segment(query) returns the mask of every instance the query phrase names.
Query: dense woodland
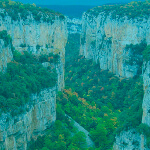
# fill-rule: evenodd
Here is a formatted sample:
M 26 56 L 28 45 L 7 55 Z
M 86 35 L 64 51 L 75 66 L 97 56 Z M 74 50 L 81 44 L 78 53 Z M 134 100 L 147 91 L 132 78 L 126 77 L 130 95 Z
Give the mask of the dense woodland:
M 112 74 L 111 72 L 99 69 L 99 64 L 95 64 L 92 60 L 87 60 L 82 56 L 78 56 L 70 59 L 68 58 L 69 62 L 66 62 L 66 78 L 65 80 L 66 88 L 63 93 L 59 93 L 58 102 L 63 105 L 64 111 L 78 122 L 85 128 L 90 132 L 92 138 L 95 142 L 96 146 L 100 149 L 111 149 L 114 139 L 115 134 L 118 133 L 124 129 L 127 130 L 131 128 L 135 128 L 139 126 L 141 122 L 142 114 L 143 85 L 142 80 L 140 76 L 130 79 L 119 78 Z M 72 57 L 78 51 L 74 45 L 79 45 L 73 41 L 77 42 L 76 36 L 69 38 L 71 39 L 75 38 L 76 40 L 69 40 L 69 44 L 67 45 L 66 50 L 69 50 L 68 54 L 72 54 Z

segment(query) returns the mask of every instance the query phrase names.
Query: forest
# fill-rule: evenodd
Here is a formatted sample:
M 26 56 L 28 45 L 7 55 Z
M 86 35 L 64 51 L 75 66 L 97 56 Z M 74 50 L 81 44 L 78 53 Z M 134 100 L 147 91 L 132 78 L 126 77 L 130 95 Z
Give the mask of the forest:
M 68 43 L 66 47 L 66 61 L 65 88 L 63 92 L 59 92 L 57 98 L 57 120 L 62 123 L 62 127 L 64 124 L 68 127 L 64 128 L 71 131 L 70 128 L 70 121 L 68 125 L 66 114 L 70 116 L 77 122 L 87 130 L 89 131 L 91 137 L 95 144 L 97 150 L 111 150 L 115 139 L 115 135 L 120 133 L 122 130 L 136 129 L 137 132 L 142 133 L 147 136 L 147 147 L 150 147 L 149 137 L 150 129 L 147 125 L 141 123 L 142 115 L 143 86 L 143 82 L 141 76 L 139 75 L 129 79 L 123 78 L 118 78 L 117 76 L 106 70 L 100 70 L 99 65 L 90 60 L 85 59 L 84 57 L 79 55 L 79 34 L 75 34 L 73 35 L 69 35 L 68 39 Z M 60 141 L 59 136 L 63 134 L 64 136 L 65 149 L 70 150 L 70 144 L 68 144 L 68 140 L 73 138 L 72 135 L 66 136 L 63 129 L 55 132 L 54 130 L 49 130 L 46 136 L 40 139 L 42 142 L 40 143 L 45 143 L 48 139 L 52 142 L 59 143 Z M 71 143 L 72 149 L 85 149 L 83 145 L 78 145 L 69 140 Z M 56 149 L 45 145 L 38 148 L 40 149 L 45 148 L 45 150 Z M 33 142 L 31 147 L 35 149 L 39 146 Z M 56 138 L 49 137 L 54 134 Z M 138 141 L 133 141 L 138 145 L 139 145 Z M 88 149 L 94 149 L 92 148 L 85 148 Z

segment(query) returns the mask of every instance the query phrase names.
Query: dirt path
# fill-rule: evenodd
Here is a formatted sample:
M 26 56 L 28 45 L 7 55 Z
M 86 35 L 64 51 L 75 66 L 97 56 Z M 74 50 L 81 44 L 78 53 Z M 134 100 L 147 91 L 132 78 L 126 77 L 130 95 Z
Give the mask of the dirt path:
M 84 132 L 86 136 L 86 140 L 87 146 L 86 148 L 93 147 L 95 147 L 95 144 L 94 143 L 89 136 L 89 132 L 85 129 L 79 124 L 69 116 L 67 115 L 65 116 L 70 117 L 68 118 L 74 122 L 74 126 L 78 129 L 78 131 Z

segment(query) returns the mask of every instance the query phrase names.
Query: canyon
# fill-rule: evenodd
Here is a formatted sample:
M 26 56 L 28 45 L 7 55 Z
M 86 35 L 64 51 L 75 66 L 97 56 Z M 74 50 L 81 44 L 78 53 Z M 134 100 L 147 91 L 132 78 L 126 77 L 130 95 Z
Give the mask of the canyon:
M 39 21 L 35 20 L 32 14 L 28 15 L 26 20 L 21 19 L 17 20 L 13 20 L 7 13 L 5 17 L 0 16 L 0 31 L 6 30 L 12 39 L 12 44 L 16 50 L 22 53 L 25 51 L 37 56 L 50 53 L 58 54 L 60 57 L 58 64 L 53 65 L 58 75 L 57 78 L 57 82 L 56 86 L 52 88 L 44 89 L 39 93 L 33 93 L 30 97 L 30 101 L 24 106 L 27 111 L 20 115 L 11 118 L 10 113 L 2 113 L 0 120 L 0 149 L 27 149 L 28 144 L 31 139 L 36 140 L 39 135 L 44 135 L 46 129 L 52 127 L 56 119 L 56 95 L 57 91 L 61 91 L 65 86 L 64 78 L 65 68 L 65 48 L 68 36 L 67 21 L 69 25 L 70 34 L 76 33 L 81 33 L 80 44 L 80 55 L 82 55 L 86 58 L 94 61 L 99 64 L 99 68 L 103 70 L 108 70 L 115 74 L 117 77 L 124 78 L 134 78 L 138 73 L 139 66 L 135 63 L 131 64 L 128 63 L 132 56 L 132 49 L 127 47 L 131 45 L 138 45 L 143 42 L 150 44 L 150 17 L 145 17 L 129 18 L 125 16 L 113 18 L 112 16 L 113 12 L 110 11 L 107 15 L 103 12 L 99 12 L 98 14 L 92 13 L 96 10 L 92 9 L 89 11 L 84 13 L 81 20 L 76 19 L 72 20 L 62 19 L 56 15 L 52 22 L 48 22 L 41 20 Z M 145 147 L 146 143 L 146 138 L 144 135 L 137 133 L 135 129 L 131 129 L 127 131 L 121 131 L 119 135 L 116 135 L 115 142 L 113 146 L 113 150 L 127 150 L 131 149 L 144 150 L 149 150 L 149 148 Z M 143 114 L 141 122 L 149 126 L 150 126 L 150 103 L 149 99 L 150 93 L 150 61 L 144 61 L 142 67 L 141 66 L 143 81 L 144 95 L 142 107 L 143 109 Z M 0 71 L 6 72 L 7 68 L 7 64 L 13 60 L 13 54 L 11 45 L 5 45 L 3 39 L 0 39 Z M 51 64 L 45 62 L 42 66 L 47 67 Z M 2 14 L 6 9 L 0 9 Z M 82 30 L 80 30 L 81 22 L 82 22 Z

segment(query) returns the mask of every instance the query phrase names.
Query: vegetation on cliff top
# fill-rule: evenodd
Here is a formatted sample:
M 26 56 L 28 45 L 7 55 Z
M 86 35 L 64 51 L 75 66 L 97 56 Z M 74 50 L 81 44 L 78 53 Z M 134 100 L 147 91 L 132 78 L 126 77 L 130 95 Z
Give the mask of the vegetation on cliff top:
M 26 20 L 28 16 L 30 16 L 32 14 L 34 19 L 37 21 L 43 20 L 45 22 L 50 22 L 52 23 L 55 18 L 55 16 L 57 16 L 61 19 L 64 19 L 65 18 L 64 15 L 63 15 L 59 13 L 55 12 L 52 10 L 46 8 L 42 8 L 38 7 L 34 4 L 24 4 L 20 2 L 17 2 L 9 0 L 0 0 L 0 7 L 2 10 L 0 11 L 0 15 L 4 18 L 6 15 L 7 13 L 10 17 L 11 16 L 12 19 L 16 21 L 16 20 L 20 20 L 21 19 Z
M 105 16 L 107 16 L 111 13 L 112 18 L 114 19 L 119 17 L 123 17 L 127 16 L 129 19 L 132 18 L 148 18 L 150 15 L 150 3 L 149 1 L 143 2 L 139 1 L 137 2 L 132 2 L 127 4 L 121 5 L 105 5 L 96 7 L 87 11 L 87 13 L 92 14 L 90 15 L 98 16 L 100 12 L 101 13 L 104 12 Z

